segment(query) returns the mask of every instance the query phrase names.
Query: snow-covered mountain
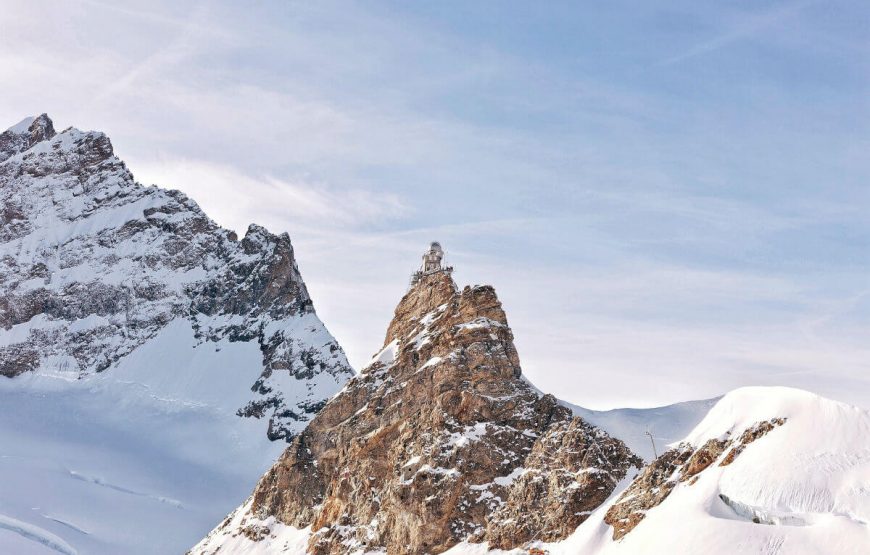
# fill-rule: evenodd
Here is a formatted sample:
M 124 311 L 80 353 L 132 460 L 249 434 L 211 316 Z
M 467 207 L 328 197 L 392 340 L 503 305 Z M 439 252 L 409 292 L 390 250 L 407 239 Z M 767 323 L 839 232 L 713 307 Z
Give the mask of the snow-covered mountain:
M 491 286 L 456 287 L 434 244 L 397 309 L 380 352 L 354 377 L 341 349 L 318 318 L 297 267 L 289 238 L 252 225 L 242 239 L 216 225 L 183 193 L 138 185 L 104 134 L 71 129 L 56 133 L 48 116 L 30 117 L 0 135 L 0 477 L 0 554 L 178 554 L 197 542 L 194 553 L 527 553 L 534 549 L 553 554 L 759 553 L 763 554 L 870 553 L 870 412 L 790 388 L 746 387 L 714 399 L 650 409 L 587 410 L 545 395 L 523 378 L 505 313 Z
M 342 350 L 318 318 L 297 267 L 289 238 L 252 225 L 242 239 L 216 225 L 183 193 L 138 185 L 104 134 L 68 128 L 58 134 L 45 114 L 25 120 L 0 135 L 0 473 L 0 553 L 51 548 L 64 553 L 167 553 L 183 551 L 238 501 L 286 444 L 292 438 L 353 374 Z
M 458 291 L 445 268 L 419 274 L 397 308 L 383 346 L 366 369 L 332 399 L 257 484 L 252 495 L 191 550 L 196 555 L 223 553 L 409 554 L 596 554 L 744 553 L 777 554 L 870 553 L 870 412 L 797 390 L 770 386 L 738 389 L 717 400 L 688 402 L 655 409 L 626 409 L 598 412 L 568 405 L 538 391 L 522 377 L 505 315 L 491 287 L 477 286 Z M 661 442 L 645 466 L 618 436 L 624 434 L 652 453 L 647 431 Z
M 247 416 L 266 417 L 271 437 L 292 437 L 352 373 L 344 354 L 318 318 L 297 267 L 288 235 L 276 236 L 253 224 L 241 240 L 212 222 L 195 203 L 180 192 L 140 186 L 114 152 L 106 135 L 70 128 L 56 135 L 51 120 L 44 115 L 26 119 L 0 135 L 0 341 L 0 376 L 12 377 L 30 373 L 73 381 L 121 366 L 126 357 L 170 328 L 183 353 L 194 346 L 206 350 L 224 338 L 232 342 L 253 342 L 263 355 L 258 373 L 250 378 L 251 397 L 238 409 Z M 200 394 L 180 365 L 176 376 L 195 398 Z M 247 372 L 249 368 L 215 368 L 212 380 L 224 380 L 226 372 Z M 179 395 L 175 383 L 165 393 Z
M 805 391 L 779 387 L 748 387 L 726 394 L 685 438 L 645 468 L 624 491 L 615 494 L 564 541 L 538 545 L 550 554 L 633 554 L 692 553 L 727 554 L 735 553 L 782 554 L 863 554 L 870 550 L 870 411 L 829 400 Z M 502 553 L 481 545 L 462 544 L 448 553 Z

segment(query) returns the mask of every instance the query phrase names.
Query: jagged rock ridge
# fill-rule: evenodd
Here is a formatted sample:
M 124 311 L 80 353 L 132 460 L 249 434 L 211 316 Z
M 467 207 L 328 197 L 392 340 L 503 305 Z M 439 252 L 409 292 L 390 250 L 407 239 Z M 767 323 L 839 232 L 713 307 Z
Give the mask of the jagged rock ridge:
M 689 443 L 683 442 L 674 448 L 667 451 L 648 465 L 608 510 L 604 517 L 604 522 L 613 527 L 613 539 L 618 540 L 635 528 L 646 515 L 649 510 L 662 503 L 678 484 L 686 482 L 690 486 L 697 482 L 699 474 L 721 458 L 718 466 L 729 466 L 743 452 L 748 445 L 777 427 L 785 424 L 786 418 L 770 418 L 747 428 L 736 438 L 732 439 L 729 431 L 724 437 L 708 439 L 703 445 L 696 447 Z M 727 449 L 727 455 L 721 456 Z
M 209 219 L 195 203 L 181 192 L 141 186 L 115 154 L 107 135 L 70 128 L 58 133 L 46 114 L 25 120 L 0 135 L 0 375 L 12 378 L 31 371 L 73 380 L 108 370 L 175 320 L 187 320 L 201 343 L 222 340 L 256 342 L 262 353 L 262 373 L 253 385 L 249 404 L 239 407 L 239 415 L 268 418 L 270 438 L 292 437 L 353 374 L 341 349 L 317 317 L 297 266 L 288 234 L 275 235 L 253 224 L 241 240 Z
M 507 318 L 491 286 L 474 286 L 458 290 L 446 268 L 428 269 L 425 265 L 397 307 L 382 349 L 367 367 L 338 394 L 293 442 L 256 488 L 251 498 L 192 550 L 195 554 L 240 549 L 266 553 L 299 547 L 299 535 L 286 539 L 287 530 L 302 530 L 310 553 L 386 552 L 391 553 L 440 553 L 463 541 L 488 543 L 494 547 L 513 548 L 534 540 L 556 540 L 566 537 L 609 495 L 631 467 L 642 463 L 623 443 L 574 416 L 551 395 L 541 395 L 523 379 Z
M 870 516 L 870 453 L 870 411 L 827 399 L 806 391 L 771 386 L 738 388 L 722 397 L 698 425 L 677 444 L 649 464 L 625 490 L 602 506 L 565 541 L 540 546 L 552 553 L 587 553 L 601 555 L 623 555 L 671 553 L 766 553 L 770 554 L 865 553 L 870 545 L 870 531 L 866 525 Z

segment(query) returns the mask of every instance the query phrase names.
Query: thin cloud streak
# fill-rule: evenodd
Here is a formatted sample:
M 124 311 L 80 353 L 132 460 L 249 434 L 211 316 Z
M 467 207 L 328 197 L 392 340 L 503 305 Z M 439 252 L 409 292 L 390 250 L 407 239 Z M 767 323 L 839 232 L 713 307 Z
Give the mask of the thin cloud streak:
M 257 177 L 246 175 L 233 167 L 192 160 L 164 160 L 154 163 L 137 163 L 135 169 L 137 179 L 146 184 L 158 184 L 163 187 L 172 188 L 181 187 L 189 196 L 198 201 L 210 215 L 224 226 L 241 233 L 252 223 L 267 221 L 284 222 L 289 219 L 299 225 L 319 226 L 325 230 L 336 229 L 351 229 L 376 221 L 392 220 L 405 217 L 409 209 L 397 195 L 363 190 L 331 190 L 327 185 L 283 180 L 271 176 Z
M 721 35 L 695 45 L 683 52 L 654 63 L 654 67 L 665 67 L 673 65 L 698 57 L 705 55 L 756 35 L 762 31 L 785 20 L 809 6 L 819 2 L 816 0 L 803 1 L 805 2 L 791 3 L 762 14 L 750 16 L 740 23 Z

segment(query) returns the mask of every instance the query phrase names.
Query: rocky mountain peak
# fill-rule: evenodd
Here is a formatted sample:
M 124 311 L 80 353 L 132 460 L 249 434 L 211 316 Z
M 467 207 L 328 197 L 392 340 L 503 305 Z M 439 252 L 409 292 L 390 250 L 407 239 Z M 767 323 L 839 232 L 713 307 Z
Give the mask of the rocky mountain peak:
M 174 328 L 180 357 L 189 356 L 189 349 L 225 341 L 255 344 L 254 355 L 263 361 L 254 368 L 231 368 L 226 371 L 251 373 L 250 401 L 234 407 L 240 415 L 267 419 L 270 438 L 291 438 L 353 374 L 341 349 L 317 317 L 298 268 L 290 238 L 253 224 L 242 241 L 215 223 L 184 193 L 140 185 L 114 153 L 110 139 L 103 133 L 69 128 L 57 134 L 49 117 L 28 118 L 0 135 L 0 376 L 13 377 L 30 372 L 76 381 L 118 367 L 133 352 Z
M 53 138 L 56 134 L 52 120 L 44 113 L 34 118 L 28 129 L 31 141 L 34 143 Z
M 389 553 L 439 553 L 462 541 L 484 542 L 509 549 L 531 541 L 563 538 L 605 500 L 631 467 L 641 463 L 622 443 L 573 415 L 550 395 L 541 395 L 521 377 L 520 362 L 503 308 L 492 286 L 457 288 L 448 269 L 424 255 L 423 265 L 398 305 L 381 350 L 309 424 L 257 486 L 251 499 L 194 549 L 194 553 L 212 553 L 217 549 L 252 549 L 283 527 L 314 530 L 307 542 L 311 553 L 346 553 L 385 550 Z
M 31 148 L 38 143 L 53 138 L 56 134 L 52 120 L 44 113 L 36 117 L 28 117 L 0 134 L 0 161 Z
M 399 340 L 408 327 L 423 320 L 427 314 L 437 310 L 453 299 L 458 289 L 451 276 L 444 272 L 438 272 L 424 277 L 412 285 L 396 307 L 392 321 L 388 327 L 383 347 L 394 341 Z

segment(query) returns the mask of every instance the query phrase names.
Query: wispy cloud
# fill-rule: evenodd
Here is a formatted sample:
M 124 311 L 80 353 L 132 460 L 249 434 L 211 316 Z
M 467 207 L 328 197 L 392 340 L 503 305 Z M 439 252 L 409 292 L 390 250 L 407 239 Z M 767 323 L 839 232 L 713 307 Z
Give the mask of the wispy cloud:
M 47 110 L 60 128 L 68 125 L 105 130 L 139 180 L 185 191 L 222 225 L 243 232 L 251 221 L 290 234 L 318 311 L 357 364 L 376 351 L 392 311 L 427 241 L 440 238 L 453 256 L 458 282 L 494 282 L 511 318 L 525 369 L 543 386 L 586 404 L 656 403 L 715 394 L 736 385 L 769 381 L 822 388 L 830 395 L 867 404 L 869 388 L 858 387 L 865 349 L 868 223 L 864 217 L 870 168 L 863 139 L 870 131 L 866 98 L 867 68 L 859 55 L 867 38 L 849 23 L 864 6 L 846 1 L 822 18 L 809 17 L 812 2 L 750 8 L 643 5 L 625 13 L 618 4 L 603 3 L 594 10 L 543 5 L 532 22 L 507 6 L 497 12 L 439 4 L 260 3 L 72 2 L 10 1 L 0 13 L 0 81 L 5 84 L 0 116 L 8 124 Z M 648 71 L 650 58 L 658 61 L 680 71 Z M 753 72 L 746 70 L 746 52 L 765 54 L 753 58 Z M 716 66 L 688 62 L 715 55 Z M 714 30 L 699 41 L 698 28 Z
M 136 62 L 120 76 L 105 84 L 104 88 L 94 96 L 89 105 L 98 106 L 111 97 L 122 97 L 128 92 L 130 88 L 139 84 L 150 76 L 157 76 L 169 66 L 183 62 L 191 56 L 196 46 L 193 35 L 194 27 L 190 25 L 180 29 L 177 36 L 164 46 L 149 54 L 142 60 Z
M 289 220 L 296 226 L 319 226 L 326 235 L 330 230 L 353 229 L 375 222 L 386 222 L 407 217 L 411 211 L 409 207 L 398 195 L 361 189 L 333 188 L 328 185 L 302 181 L 293 181 L 272 176 L 254 176 L 248 175 L 231 166 L 193 160 L 177 159 L 166 159 L 157 161 L 134 163 L 134 169 L 137 179 L 146 184 L 157 184 L 166 188 L 181 187 L 186 193 L 199 202 L 206 212 L 223 225 L 242 233 L 251 222 L 274 226 L 274 230 L 280 232 Z
M 775 25 L 785 22 L 792 16 L 810 5 L 818 3 L 818 0 L 810 0 L 801 2 L 789 2 L 760 14 L 752 13 L 742 17 L 740 21 L 729 28 L 722 33 L 714 37 L 696 44 L 682 52 L 663 59 L 656 63 L 655 66 L 669 66 L 711 53 L 735 43 L 752 37 Z

